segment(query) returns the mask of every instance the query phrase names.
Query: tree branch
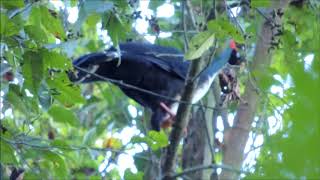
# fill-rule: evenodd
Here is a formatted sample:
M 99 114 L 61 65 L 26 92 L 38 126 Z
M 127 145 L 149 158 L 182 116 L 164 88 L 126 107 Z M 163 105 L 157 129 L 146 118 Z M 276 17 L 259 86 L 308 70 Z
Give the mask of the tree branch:
M 182 1 L 182 14 L 181 19 L 183 27 L 183 30 L 184 34 L 183 32 L 184 42 L 184 52 L 187 52 L 188 48 L 189 41 L 187 35 L 187 25 L 185 20 L 185 16 L 186 2 L 184 1 Z
M 190 1 L 191 0 L 185 0 L 186 6 L 187 11 L 190 17 L 193 27 L 198 31 L 198 27 L 196 23 L 195 17 L 193 11 L 192 5 Z
M 232 168 L 231 166 L 225 165 L 209 164 L 211 165 L 205 165 L 197 166 L 187 169 L 186 168 L 183 172 L 179 173 L 176 174 L 171 177 L 174 179 L 178 177 L 183 176 L 187 174 L 192 173 L 196 171 L 201 171 L 207 169 L 215 169 L 219 168 L 224 169 L 230 171 L 232 171 L 238 174 L 245 173 L 246 173 L 246 172 L 236 169 Z
M 191 106 L 187 104 L 180 104 L 177 113 L 176 119 L 174 124 L 173 125 L 173 129 L 170 135 L 170 143 L 166 150 L 166 152 L 164 164 L 162 169 L 163 175 L 163 179 L 172 179 L 173 169 L 175 166 L 177 151 L 178 146 L 182 137 L 183 131 L 187 126 L 189 119 L 190 112 L 191 108 Z M 198 82 L 198 78 L 193 81 L 193 79 L 201 70 L 202 65 L 205 59 L 205 55 L 200 60 L 192 61 L 191 65 L 189 69 L 188 76 L 186 81 L 186 85 L 182 97 L 182 101 L 191 102 L 191 100 L 195 91 L 196 86 Z

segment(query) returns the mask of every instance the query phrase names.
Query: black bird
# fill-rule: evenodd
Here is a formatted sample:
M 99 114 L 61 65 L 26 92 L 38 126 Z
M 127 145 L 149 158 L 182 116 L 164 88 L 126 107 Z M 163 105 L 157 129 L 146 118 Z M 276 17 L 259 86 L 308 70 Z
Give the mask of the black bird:
M 177 111 L 178 105 L 184 86 L 190 62 L 184 60 L 183 53 L 174 48 L 144 43 L 128 42 L 119 45 L 120 51 L 113 47 L 103 52 L 93 53 L 82 56 L 72 62 L 76 71 L 69 74 L 70 80 L 74 82 L 87 83 L 106 80 L 106 78 L 118 81 L 118 82 L 110 81 L 115 84 L 128 96 L 143 106 L 152 110 L 151 124 L 153 129 L 159 131 L 161 127 L 169 122 L 172 122 Z M 193 99 L 191 103 L 196 103 L 206 94 L 219 71 L 228 63 L 234 64 L 240 60 L 240 56 L 236 49 L 235 41 L 229 40 L 229 46 L 215 59 L 213 59 L 206 69 L 201 72 L 197 89 Z M 124 86 L 118 83 L 119 81 L 124 83 L 168 97 L 177 101 L 171 100 L 160 96 L 156 96 L 142 91 Z

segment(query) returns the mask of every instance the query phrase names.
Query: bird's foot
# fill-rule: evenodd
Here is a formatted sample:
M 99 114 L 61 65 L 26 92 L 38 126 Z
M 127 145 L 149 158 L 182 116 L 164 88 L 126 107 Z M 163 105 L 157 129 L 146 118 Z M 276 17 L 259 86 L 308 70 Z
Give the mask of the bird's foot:
M 174 122 L 175 116 L 176 116 L 166 104 L 162 102 L 159 103 L 161 104 L 159 104 L 162 109 L 169 114 L 169 117 L 162 121 L 161 123 L 161 127 L 163 128 L 167 128 L 171 127 Z
M 161 128 L 166 128 L 164 129 L 169 128 L 170 128 L 174 122 L 174 119 L 169 118 L 161 122 Z
M 171 118 L 174 117 L 175 117 L 175 112 L 174 114 L 171 110 L 165 103 L 161 102 L 160 103 L 160 107 L 169 114 Z
M 160 102 L 160 105 L 163 109 L 165 111 L 169 114 L 169 118 L 168 118 L 163 121 L 162 120 L 161 127 L 162 128 L 167 128 L 172 127 L 172 125 L 175 121 L 176 116 L 166 104 L 162 102 Z M 187 133 L 187 129 L 186 127 L 183 131 L 184 135 L 182 136 L 186 137 Z
M 175 121 L 175 116 L 172 118 L 168 117 L 170 118 L 167 119 L 163 121 L 162 120 L 161 127 L 162 128 L 166 129 L 172 127 L 172 125 Z M 186 127 L 185 129 L 184 127 L 183 132 L 183 137 L 186 137 L 188 132 Z

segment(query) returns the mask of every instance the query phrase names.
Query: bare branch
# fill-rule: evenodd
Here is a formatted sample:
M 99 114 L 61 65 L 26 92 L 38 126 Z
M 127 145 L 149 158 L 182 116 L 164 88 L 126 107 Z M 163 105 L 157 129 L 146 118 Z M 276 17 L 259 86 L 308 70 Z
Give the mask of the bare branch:
M 186 168 L 183 172 L 179 173 L 176 174 L 171 177 L 174 179 L 178 177 L 183 176 L 187 174 L 192 173 L 196 171 L 201 171 L 207 169 L 216 169 L 220 168 L 225 170 L 232 171 L 238 174 L 245 173 L 247 172 L 240 170 L 230 167 L 232 166 L 225 165 L 209 164 L 211 165 L 197 166 L 187 169 Z
M 198 27 L 196 23 L 195 16 L 193 12 L 192 4 L 191 4 L 190 0 L 185 0 L 187 11 L 191 20 L 193 26 L 198 32 Z
M 184 51 L 186 52 L 188 50 L 188 46 L 189 42 L 187 35 L 187 25 L 185 19 L 185 14 L 186 2 L 184 1 L 182 1 L 182 14 L 181 19 L 182 17 L 183 30 L 184 34 L 183 32 L 184 40 Z

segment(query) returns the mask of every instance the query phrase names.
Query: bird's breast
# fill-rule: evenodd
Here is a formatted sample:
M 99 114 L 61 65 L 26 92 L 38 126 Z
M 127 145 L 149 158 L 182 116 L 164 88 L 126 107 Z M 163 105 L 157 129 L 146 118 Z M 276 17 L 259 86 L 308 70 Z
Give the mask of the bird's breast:
M 193 97 L 192 102 L 192 103 L 196 103 L 205 96 L 211 86 L 212 83 L 217 73 L 214 74 L 210 76 L 208 76 L 202 79 L 200 78 L 198 83 L 198 87 L 197 85 L 196 90 Z

